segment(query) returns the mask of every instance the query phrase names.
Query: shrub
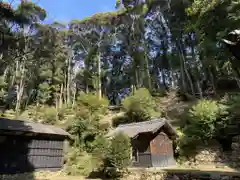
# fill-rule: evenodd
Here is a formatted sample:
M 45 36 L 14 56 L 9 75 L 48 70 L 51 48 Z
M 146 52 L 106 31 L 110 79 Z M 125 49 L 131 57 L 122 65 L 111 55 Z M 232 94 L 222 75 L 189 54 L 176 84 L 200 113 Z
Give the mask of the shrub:
M 218 132 L 219 128 L 224 127 L 228 122 L 226 117 L 227 113 L 227 106 L 224 105 L 212 100 L 201 100 L 189 110 L 189 124 L 183 133 L 193 136 L 197 139 L 206 140 L 210 139 L 216 136 Z
M 173 143 L 174 150 L 174 154 L 178 161 L 180 163 L 185 161 L 185 158 L 195 154 L 197 149 L 197 146 L 199 142 L 195 136 L 188 135 L 184 134 L 184 132 L 179 129 L 177 129 L 178 137 Z
M 180 133 L 181 134 L 177 140 L 176 143 L 176 150 L 178 154 L 182 157 L 186 155 L 188 156 L 195 153 L 195 149 L 199 143 L 207 143 L 209 139 L 217 138 L 220 136 L 224 136 L 221 133 L 224 128 L 226 128 L 227 124 L 229 123 L 228 118 L 227 106 L 224 105 L 216 101 L 212 100 L 201 100 L 189 110 L 187 123 Z
M 233 115 L 237 115 L 237 117 L 239 113 L 238 110 L 240 107 L 240 94 L 238 93 L 234 94 L 227 94 L 221 99 L 221 103 L 222 103 L 228 106 L 228 110 L 230 114 L 231 113 Z
M 131 159 L 131 145 L 130 138 L 122 133 L 119 133 L 115 135 L 111 140 L 107 155 L 107 161 L 109 162 L 109 166 L 113 167 L 117 169 L 121 170 L 125 168 L 129 165 L 130 165 Z
M 85 152 L 81 152 L 78 148 L 72 148 L 69 152 L 66 158 L 66 160 L 65 171 L 70 175 L 89 175 L 92 170 L 91 160 L 91 156 L 90 156 L 86 153 Z
M 79 103 L 87 107 L 91 112 L 92 113 L 96 113 L 94 112 L 101 114 L 105 114 L 107 112 L 109 103 L 107 99 L 106 98 L 102 98 L 100 99 L 96 96 L 98 95 L 92 94 L 80 93 L 80 96 L 78 98 L 78 103 Z
M 157 112 L 157 107 L 156 103 L 151 95 L 148 90 L 144 88 L 141 88 L 137 90 L 134 95 L 129 96 L 123 100 L 123 106 L 129 119 L 129 121 L 133 122 L 138 121 L 144 121 L 150 119 L 150 118 L 155 116 L 159 116 L 160 114 L 161 113 Z
M 100 159 L 93 158 L 93 156 L 92 155 L 80 150 L 81 149 L 76 148 L 72 148 L 69 152 L 66 158 L 66 162 L 65 167 L 64 169 L 67 174 L 72 175 L 76 175 L 89 176 L 90 174 L 93 170 L 94 169 L 99 167 L 101 163 L 99 160 Z
M 38 114 L 38 118 L 42 120 L 41 122 L 43 123 L 50 124 L 54 125 L 56 123 L 57 115 L 57 111 L 55 107 L 45 106 L 47 107 L 41 107 L 39 110 Z

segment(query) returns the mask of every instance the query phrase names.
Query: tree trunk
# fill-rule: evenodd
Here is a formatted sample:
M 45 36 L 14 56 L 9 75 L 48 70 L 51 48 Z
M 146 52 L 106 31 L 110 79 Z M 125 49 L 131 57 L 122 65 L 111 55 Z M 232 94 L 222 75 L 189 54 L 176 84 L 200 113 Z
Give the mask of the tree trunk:
M 193 83 L 190 75 L 185 64 L 185 55 L 183 47 L 182 49 L 180 42 L 179 44 L 179 49 L 182 61 L 182 67 L 186 75 L 190 85 L 192 95 L 195 96 L 195 93 Z
M 16 114 L 16 118 L 18 118 L 20 114 L 20 110 L 21 106 L 22 97 L 24 89 L 24 85 L 25 71 L 25 58 L 24 56 L 22 64 L 20 64 L 19 60 L 17 60 L 16 65 L 16 77 L 17 75 L 18 81 L 16 87 L 17 98 L 16 103 L 15 110 Z
M 69 57 L 67 61 L 67 67 L 68 65 L 67 72 L 67 84 L 66 88 L 67 94 L 67 105 L 70 105 L 71 103 L 71 88 L 70 90 L 71 81 L 72 77 L 71 79 L 71 63 L 72 55 L 73 54 L 69 53 Z M 70 49 L 69 51 L 71 51 Z
M 86 83 L 85 92 L 88 93 L 89 93 L 89 88 L 88 83 Z
M 62 108 L 63 107 L 63 103 L 64 89 L 64 84 L 61 84 L 60 89 L 59 102 L 59 107 Z
M 146 53 L 147 51 L 147 47 L 145 43 L 144 44 L 144 50 L 145 48 L 144 57 L 144 63 L 145 61 L 144 66 L 145 77 L 146 81 L 147 81 L 145 86 L 147 87 L 150 92 L 151 90 L 151 79 L 149 69 L 149 62 L 148 57 Z
M 101 80 L 101 55 L 99 52 L 97 59 L 97 94 L 99 99 L 103 98 L 102 97 L 102 93 Z
M 74 107 L 76 103 L 76 99 L 77 89 L 76 83 L 74 83 L 74 87 L 72 88 L 74 88 L 73 93 L 72 108 Z

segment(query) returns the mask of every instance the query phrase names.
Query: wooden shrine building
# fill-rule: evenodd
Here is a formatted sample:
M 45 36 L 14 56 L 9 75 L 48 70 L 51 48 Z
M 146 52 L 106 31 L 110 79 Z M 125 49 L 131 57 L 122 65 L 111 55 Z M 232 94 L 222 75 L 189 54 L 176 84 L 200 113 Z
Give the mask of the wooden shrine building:
M 0 174 L 9 174 L 16 173 L 29 172 L 39 170 L 48 170 L 52 171 L 59 170 L 63 167 L 64 150 L 66 150 L 64 144 L 68 145 L 65 140 L 69 139 L 70 134 L 63 130 L 59 128 L 53 126 L 30 122 L 27 121 L 11 120 L 4 118 L 0 118 Z
M 153 119 L 149 121 L 134 123 L 121 125 L 119 126 L 108 134 L 109 137 L 114 135 L 115 133 L 122 132 L 127 135 L 131 138 L 133 154 L 132 159 L 132 167 L 167 167 L 176 165 L 174 158 L 173 145 L 172 140 L 177 137 L 177 133 L 172 126 L 168 123 L 166 119 L 160 118 L 162 119 Z

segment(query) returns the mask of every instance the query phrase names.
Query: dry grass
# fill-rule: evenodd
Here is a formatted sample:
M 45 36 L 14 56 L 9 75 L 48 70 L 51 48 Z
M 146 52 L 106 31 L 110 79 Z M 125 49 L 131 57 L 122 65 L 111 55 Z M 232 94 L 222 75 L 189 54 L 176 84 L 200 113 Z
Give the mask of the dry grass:
M 163 113 L 162 115 L 169 120 L 172 126 L 176 128 L 184 124 L 185 124 L 185 119 L 184 117 L 192 106 L 197 102 L 196 100 L 188 101 L 180 101 L 182 100 L 178 97 L 177 96 L 176 92 L 172 91 L 174 92 L 169 92 L 166 96 L 158 98 L 156 98 L 156 99 L 158 106 L 158 107 Z
M 0 179 L 3 180 L 85 180 L 86 178 L 82 176 L 69 176 L 62 172 L 49 172 L 46 171 L 42 172 L 28 173 L 13 175 L 0 175 Z

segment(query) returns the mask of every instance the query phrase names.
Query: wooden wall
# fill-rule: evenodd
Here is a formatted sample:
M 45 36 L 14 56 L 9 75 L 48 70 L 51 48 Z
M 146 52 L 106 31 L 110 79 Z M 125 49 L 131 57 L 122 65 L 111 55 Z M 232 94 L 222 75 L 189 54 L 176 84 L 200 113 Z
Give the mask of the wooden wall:
M 150 145 L 151 153 L 155 155 L 173 155 L 173 147 L 171 139 L 169 139 L 169 138 L 164 132 L 160 132 L 151 140 Z
M 173 148 L 172 141 L 163 131 L 162 133 L 163 128 L 154 134 L 149 133 L 141 134 L 136 139 L 132 141 L 133 149 L 138 151 L 134 151 L 133 156 L 133 165 L 139 167 L 163 167 L 174 166 L 176 163 L 174 159 Z
M 0 149 L 0 173 L 9 173 L 30 172 L 36 170 L 46 169 L 49 170 L 61 170 L 63 163 L 63 140 L 56 138 L 51 138 L 43 139 L 43 137 L 25 136 L 2 136 L 0 144 L 1 148 Z

